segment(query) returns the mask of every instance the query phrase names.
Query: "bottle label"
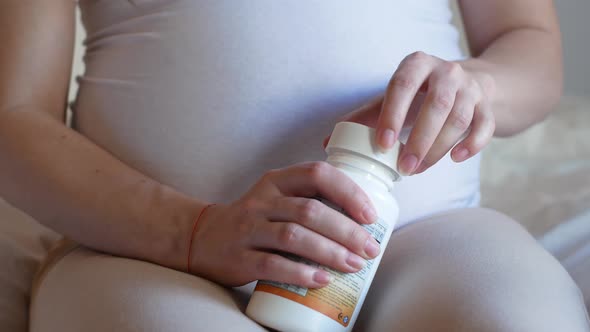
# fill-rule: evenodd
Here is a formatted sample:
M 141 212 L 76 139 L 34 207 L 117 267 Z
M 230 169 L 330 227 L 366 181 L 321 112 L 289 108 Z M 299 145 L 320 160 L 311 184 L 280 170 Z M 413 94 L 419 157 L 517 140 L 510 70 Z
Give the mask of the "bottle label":
M 322 288 L 316 289 L 310 289 L 284 283 L 262 280 L 258 282 L 255 290 L 269 293 L 286 298 L 301 304 L 321 313 L 331 318 L 343 326 L 348 326 L 363 291 L 367 278 L 369 278 L 375 260 L 368 260 L 364 268 L 356 273 L 342 273 L 295 255 L 285 254 L 284 256 L 294 261 L 320 268 L 330 273 L 334 280 L 328 285 Z M 370 225 L 362 225 L 375 239 L 379 243 L 381 243 L 387 231 L 387 223 L 383 220 L 379 218 L 376 222 Z M 328 202 L 321 200 L 321 201 L 343 213 L 342 209 L 335 207 Z

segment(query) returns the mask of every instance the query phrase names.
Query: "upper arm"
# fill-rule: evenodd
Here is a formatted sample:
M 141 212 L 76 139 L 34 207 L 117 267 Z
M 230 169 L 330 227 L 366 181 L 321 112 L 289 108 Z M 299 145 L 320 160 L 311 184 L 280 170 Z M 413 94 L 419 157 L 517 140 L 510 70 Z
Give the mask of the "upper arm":
M 65 113 L 72 61 L 75 29 L 75 8 L 76 2 L 72 0 L 1 0 L 0 5 L 0 71 L 0 112 L 22 106 L 31 106 L 35 109 L 44 110 L 62 121 Z
M 555 35 L 556 41 L 559 44 L 559 27 L 554 7 L 553 0 L 459 0 L 459 4 L 461 11 L 467 37 L 471 51 L 474 56 L 478 56 L 496 39 L 502 35 L 512 30 L 525 28 L 543 31 Z

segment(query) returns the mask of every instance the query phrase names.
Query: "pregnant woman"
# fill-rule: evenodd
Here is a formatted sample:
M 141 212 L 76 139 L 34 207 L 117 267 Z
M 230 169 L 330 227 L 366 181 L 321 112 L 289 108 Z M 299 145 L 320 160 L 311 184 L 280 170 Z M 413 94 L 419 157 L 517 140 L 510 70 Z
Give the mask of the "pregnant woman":
M 355 328 L 359 331 L 589 331 L 588 322 L 578 289 L 563 268 L 514 221 L 495 211 L 479 208 L 479 153 L 493 136 L 512 136 L 546 117 L 560 96 L 562 71 L 559 29 L 551 0 L 459 1 L 473 58 L 461 53 L 447 0 L 302 1 L 160 0 L 65 0 L 38 1 L 4 0 L 0 4 L 0 196 L 77 244 L 60 246 L 49 258 L 35 283 L 31 313 L 31 331 L 261 331 L 265 330 L 242 313 L 253 282 L 258 278 L 320 288 L 331 281 L 327 272 L 282 258 L 277 251 L 303 256 L 344 272 L 357 272 L 364 262 L 385 250 L 384 257 Z M 339 171 L 323 162 L 322 142 L 337 121 L 345 119 L 376 127 L 379 146 L 389 150 L 398 139 L 404 141 L 397 167 L 406 176 L 394 191 L 401 208 L 400 222 L 386 250 L 372 242 L 359 223 L 372 223 L 376 215 L 366 195 Z M 75 27 L 75 7 L 79 5 L 87 34 L 85 64 L 73 110 L 72 129 L 64 124 Z M 313 199 L 318 194 L 345 208 L 348 218 Z M 195 221 L 207 206 L 195 231 Z

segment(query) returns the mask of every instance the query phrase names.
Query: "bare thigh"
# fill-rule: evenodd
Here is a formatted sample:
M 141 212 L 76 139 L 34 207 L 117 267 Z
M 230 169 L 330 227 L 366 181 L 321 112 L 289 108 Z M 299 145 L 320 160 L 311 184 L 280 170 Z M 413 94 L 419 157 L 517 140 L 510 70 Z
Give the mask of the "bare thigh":
M 247 300 L 247 294 L 220 286 L 207 280 L 145 262 L 106 255 L 80 247 L 69 253 L 53 266 L 43 279 L 36 292 L 31 307 L 31 332 L 41 332 L 118 331 L 122 332 L 137 331 L 192 331 L 239 331 L 250 332 L 267 331 L 243 314 Z
M 415 331 L 476 331 L 480 332 L 495 331 L 543 332 L 566 331 L 571 332 L 590 331 L 587 314 L 579 289 L 562 266 L 547 252 L 518 224 L 502 214 L 486 209 L 464 209 L 436 216 L 407 226 L 394 232 L 358 320 L 354 331 L 394 331 L 398 332 Z

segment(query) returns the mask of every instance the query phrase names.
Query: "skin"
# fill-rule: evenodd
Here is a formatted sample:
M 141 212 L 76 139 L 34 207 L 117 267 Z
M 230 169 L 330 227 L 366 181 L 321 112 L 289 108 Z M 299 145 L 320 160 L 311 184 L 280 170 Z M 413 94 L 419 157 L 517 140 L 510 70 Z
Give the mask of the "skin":
M 383 97 L 344 117 L 344 120 L 360 122 L 377 128 L 378 143 L 382 149 L 392 148 L 403 126 L 414 126 L 409 137 L 399 156 L 398 167 L 402 174 L 407 175 L 421 173 L 436 163 L 450 150 L 453 161 L 461 162 L 480 152 L 489 142 L 493 135 L 501 137 L 513 135 L 544 119 L 553 109 L 561 94 L 562 84 L 562 68 L 560 31 L 552 1 L 521 0 L 477 1 L 461 0 L 459 4 L 462 12 L 468 40 L 473 58 L 463 61 L 448 61 L 420 52 L 408 55 L 401 63 L 393 75 Z
M 63 123 L 73 49 L 75 3 L 70 0 L 33 1 L 5 0 L 0 3 L 0 112 L 0 196 L 34 217 L 41 223 L 89 247 L 118 255 L 145 260 L 176 269 L 186 270 L 189 239 L 195 218 L 209 202 L 190 197 L 133 169 Z M 411 134 L 400 155 L 399 168 L 408 174 L 424 171 L 450 150 L 454 161 L 465 160 L 480 151 L 493 135 L 506 136 L 514 134 L 543 119 L 560 97 L 562 79 L 559 31 L 552 2 L 547 0 L 461 1 L 469 42 L 475 58 L 452 63 L 423 53 L 410 54 L 394 73 L 384 96 L 344 117 L 377 127 L 382 148 L 390 148 L 403 126 L 414 125 Z M 347 272 L 357 271 L 365 259 L 375 258 L 380 248 L 370 248 L 370 237 L 358 223 L 373 222 L 375 211 L 362 190 L 332 166 L 322 162 L 314 162 L 269 171 L 237 201 L 209 208 L 199 222 L 192 249 L 190 272 L 224 285 L 241 285 L 257 279 L 277 280 L 309 287 L 322 287 L 330 281 L 328 275 L 321 270 L 289 261 L 273 252 L 279 250 L 313 258 L 320 263 Z M 336 212 L 312 198 L 318 194 L 345 208 L 352 219 Z

